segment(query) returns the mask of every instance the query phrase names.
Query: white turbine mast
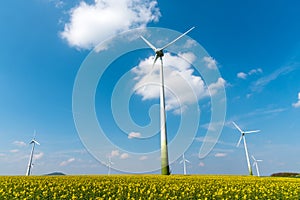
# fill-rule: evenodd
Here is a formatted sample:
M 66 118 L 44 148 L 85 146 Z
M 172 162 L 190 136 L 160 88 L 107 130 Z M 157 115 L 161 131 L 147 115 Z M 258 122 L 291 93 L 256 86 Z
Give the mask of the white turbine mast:
M 33 138 L 29 144 L 32 144 L 32 147 L 30 155 L 28 164 L 27 169 L 26 176 L 32 175 L 31 174 L 31 170 L 33 163 L 32 165 L 34 151 L 36 143 L 38 145 L 40 145 L 40 143 L 35 140 L 36 132 L 37 131 L 34 131 L 34 135 Z
M 259 132 L 260 130 L 247 131 L 243 131 L 235 122 L 232 122 L 234 126 L 238 129 L 241 134 L 240 138 L 237 144 L 237 148 L 239 146 L 242 139 L 243 139 L 244 146 L 246 157 L 249 173 L 249 175 L 253 175 L 252 169 L 249 158 L 247 147 L 245 135 L 246 134 Z
M 186 175 L 187 174 L 186 169 L 186 162 L 190 163 L 190 161 L 185 158 L 184 153 L 182 156 L 182 161 L 181 159 L 180 164 L 183 163 L 183 167 L 184 175 Z
M 254 161 L 253 166 L 257 167 L 256 168 L 258 178 L 259 177 L 260 177 L 259 169 L 258 166 L 258 162 L 262 162 L 264 160 L 257 160 L 253 155 L 251 156 Z
M 160 81 L 161 85 L 160 90 L 160 124 L 161 132 L 160 130 L 161 138 L 161 174 L 165 175 L 169 175 L 170 173 L 168 157 L 167 136 L 166 120 L 165 107 L 165 97 L 164 84 L 163 65 L 163 61 L 162 57 L 164 56 L 163 50 L 164 50 L 171 45 L 188 33 L 193 29 L 195 28 L 193 27 L 172 41 L 161 48 L 156 48 L 155 46 L 142 36 L 141 37 L 150 48 L 155 52 L 155 56 L 152 68 L 153 68 L 158 58 L 160 58 L 161 63 L 160 68 Z

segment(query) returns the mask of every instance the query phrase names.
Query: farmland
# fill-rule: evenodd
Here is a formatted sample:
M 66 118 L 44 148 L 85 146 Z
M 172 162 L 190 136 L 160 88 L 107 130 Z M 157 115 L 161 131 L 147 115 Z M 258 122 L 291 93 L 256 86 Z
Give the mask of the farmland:
M 23 176 L 4 176 L 0 177 L 0 199 L 300 199 L 300 179 L 295 178 L 261 177 L 236 176 L 196 175 L 191 176 L 173 175 L 169 176 L 153 175 L 124 175 L 98 176 L 31 176 L 27 177 Z

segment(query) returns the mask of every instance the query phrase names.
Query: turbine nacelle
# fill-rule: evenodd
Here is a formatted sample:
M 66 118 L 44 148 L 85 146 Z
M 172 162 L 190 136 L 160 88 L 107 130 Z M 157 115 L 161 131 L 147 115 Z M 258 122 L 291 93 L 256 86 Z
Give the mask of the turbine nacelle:
M 32 143 L 39 145 L 41 144 L 34 139 L 28 144 L 34 144 Z
M 260 130 L 247 131 L 243 131 L 235 122 L 232 122 L 234 126 L 238 129 L 241 134 L 241 135 L 238 142 L 236 146 L 238 147 L 239 146 L 241 141 L 243 138 L 244 136 L 245 138 L 245 134 L 254 133 L 260 132 Z
M 157 49 L 156 51 L 155 49 L 156 56 L 161 58 L 162 57 L 164 56 L 163 49 Z

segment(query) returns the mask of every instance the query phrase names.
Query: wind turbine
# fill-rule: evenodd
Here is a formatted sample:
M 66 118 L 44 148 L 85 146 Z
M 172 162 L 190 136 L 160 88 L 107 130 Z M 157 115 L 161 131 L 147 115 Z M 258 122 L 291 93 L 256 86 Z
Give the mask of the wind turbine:
M 161 63 L 160 68 L 160 81 L 161 85 L 160 90 L 160 125 L 161 131 L 160 129 L 161 139 L 161 174 L 164 175 L 169 175 L 170 173 L 169 163 L 168 158 L 167 135 L 166 123 L 165 104 L 165 97 L 164 84 L 163 65 L 163 61 L 162 57 L 164 56 L 163 50 L 165 49 L 174 43 L 195 28 L 193 27 L 172 41 L 161 48 L 157 48 L 142 36 L 141 37 L 145 42 L 155 53 L 155 57 L 152 68 L 153 68 L 158 58 L 160 58 Z
M 246 143 L 245 134 L 254 133 L 261 131 L 259 130 L 248 131 L 244 131 L 234 122 L 232 122 L 234 126 L 238 129 L 241 134 L 240 138 L 237 144 L 237 148 L 239 146 L 242 139 L 243 139 L 245 152 L 246 154 L 247 163 L 249 172 L 249 175 L 253 176 L 251 175 L 253 175 L 252 170 L 250 163 L 247 147 Z
M 111 160 L 111 156 L 109 156 L 108 159 L 108 163 L 106 165 L 108 168 L 108 175 L 110 175 L 111 171 L 111 166 L 114 164 Z
M 31 142 L 29 143 L 32 144 L 31 154 L 30 155 L 27 169 L 26 176 L 29 176 L 31 173 L 31 168 L 33 164 L 32 165 L 33 155 L 36 143 L 38 145 L 40 145 L 39 142 L 38 143 L 35 139 L 36 132 L 34 130 L 34 136 Z
M 184 153 L 182 156 L 182 161 L 181 159 L 180 164 L 183 163 L 184 175 L 186 175 L 186 162 L 190 163 L 190 161 L 186 159 L 185 158 Z
M 258 178 L 260 175 L 258 167 L 258 162 L 262 162 L 264 160 L 259 160 L 255 159 L 255 158 L 253 155 L 251 156 L 254 161 L 253 166 L 257 167 L 256 168 Z

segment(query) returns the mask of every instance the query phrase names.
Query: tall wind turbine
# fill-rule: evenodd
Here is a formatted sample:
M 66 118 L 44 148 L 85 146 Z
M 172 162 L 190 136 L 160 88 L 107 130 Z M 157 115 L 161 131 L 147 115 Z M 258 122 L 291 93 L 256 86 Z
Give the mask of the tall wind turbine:
M 184 175 L 188 174 L 186 172 L 186 162 L 190 163 L 190 161 L 186 159 L 185 158 L 184 153 L 182 156 L 182 161 L 181 159 L 180 164 L 183 163 Z
M 262 162 L 264 160 L 259 160 L 255 159 L 255 158 L 253 155 L 251 156 L 254 161 L 253 166 L 257 167 L 256 168 L 258 178 L 260 175 L 258 167 L 258 162 Z
M 160 58 L 161 63 L 160 68 L 160 80 L 161 84 L 160 91 L 160 125 L 161 131 L 160 129 L 161 139 L 161 174 L 164 175 L 169 175 L 170 173 L 168 157 L 167 136 L 166 122 L 165 105 L 165 97 L 164 84 L 163 65 L 163 61 L 162 57 L 164 56 L 163 50 L 165 49 L 174 43 L 185 35 L 193 29 L 195 28 L 193 27 L 172 41 L 161 48 L 157 48 L 142 36 L 141 37 L 146 43 L 155 53 L 155 57 L 152 68 L 153 68 L 158 58 Z
M 36 143 L 38 145 L 40 145 L 35 139 L 36 132 L 34 132 L 34 136 L 31 142 L 29 143 L 32 144 L 31 154 L 30 155 L 27 169 L 26 176 L 29 176 L 31 173 L 31 171 L 33 156 Z
M 247 147 L 246 143 L 245 134 L 254 133 L 259 132 L 261 130 L 248 131 L 244 131 L 234 122 L 232 122 L 234 126 L 238 129 L 241 134 L 240 138 L 237 144 L 237 148 L 239 146 L 242 139 L 243 139 L 245 152 L 246 154 L 247 163 L 249 172 L 249 175 L 253 176 L 251 175 L 253 175 L 252 170 L 250 163 Z

